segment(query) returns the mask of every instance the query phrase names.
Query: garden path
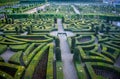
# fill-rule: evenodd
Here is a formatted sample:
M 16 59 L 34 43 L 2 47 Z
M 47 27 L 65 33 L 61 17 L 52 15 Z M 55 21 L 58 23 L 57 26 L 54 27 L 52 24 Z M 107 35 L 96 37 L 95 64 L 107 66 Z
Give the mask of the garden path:
M 51 4 L 46 4 L 44 5 L 43 5 L 39 7 L 37 7 L 33 9 L 29 10 L 23 13 L 31 14 L 37 12 L 38 8 L 39 10 L 42 9 L 44 10 L 45 8 L 46 7 L 50 5 Z
M 16 53 L 12 51 L 8 48 L 2 55 L 1 53 L 1 57 L 5 60 L 3 61 L 8 62 L 11 57 Z
M 73 5 L 70 6 L 74 9 L 74 10 L 76 14 L 80 14 L 79 10 Z
M 58 35 L 60 42 L 61 55 L 62 59 L 63 65 L 64 79 L 78 79 L 77 74 L 73 61 L 73 54 L 71 54 L 70 48 L 67 41 L 67 37 L 66 34 L 58 34 Z M 63 28 L 61 19 L 57 19 L 58 28 L 58 32 L 61 33 L 65 33 L 64 28 Z

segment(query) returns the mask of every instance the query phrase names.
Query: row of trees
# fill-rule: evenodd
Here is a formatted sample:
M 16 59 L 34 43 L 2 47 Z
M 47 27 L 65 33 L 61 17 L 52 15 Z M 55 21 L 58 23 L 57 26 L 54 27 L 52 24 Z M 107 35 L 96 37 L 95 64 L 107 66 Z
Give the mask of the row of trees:
M 0 3 L 5 3 L 18 1 L 20 0 L 0 0 Z

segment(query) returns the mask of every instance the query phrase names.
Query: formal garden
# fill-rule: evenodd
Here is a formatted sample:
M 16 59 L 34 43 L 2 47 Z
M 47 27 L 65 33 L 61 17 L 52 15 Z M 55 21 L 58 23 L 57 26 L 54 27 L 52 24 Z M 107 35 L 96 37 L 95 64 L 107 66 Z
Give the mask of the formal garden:
M 61 3 L 26 3 L 13 0 L 13 2 L 7 0 L 8 2 L 1 2 L 0 5 L 0 79 L 120 79 L 120 26 L 114 23 L 120 22 L 120 9 L 111 5 L 100 3 L 93 4 L 91 3 L 83 3 L 85 4 L 79 3 L 65 3 L 67 4 Z M 34 13 L 30 11 L 35 10 Z M 47 6 L 43 6 L 47 4 Z

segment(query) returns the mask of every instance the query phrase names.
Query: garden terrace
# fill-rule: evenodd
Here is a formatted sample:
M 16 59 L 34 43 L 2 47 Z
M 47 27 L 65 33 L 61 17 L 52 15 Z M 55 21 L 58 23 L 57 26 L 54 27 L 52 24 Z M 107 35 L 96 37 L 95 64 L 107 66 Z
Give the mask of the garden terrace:
M 119 25 L 120 19 L 120 8 L 114 7 L 116 6 L 111 4 L 95 3 L 66 3 L 62 2 L 62 3 L 55 2 L 43 3 L 35 3 L 37 2 L 29 3 L 18 3 L 20 2 L 14 3 L 10 5 L 1 6 L 0 2 L 0 79 L 57 79 L 120 79 L 120 64 L 119 59 L 120 61 L 120 29 Z M 4 2 L 8 5 L 9 3 Z M 3 1 L 9 1 L 5 0 Z M 15 1 L 17 0 L 12 0 Z M 91 0 L 86 0 L 89 1 Z

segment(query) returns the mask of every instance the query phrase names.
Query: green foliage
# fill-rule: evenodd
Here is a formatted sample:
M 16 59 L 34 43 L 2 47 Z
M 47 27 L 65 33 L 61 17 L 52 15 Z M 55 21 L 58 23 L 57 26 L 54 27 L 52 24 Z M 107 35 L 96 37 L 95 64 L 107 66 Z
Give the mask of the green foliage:
M 6 78 L 13 79 L 19 79 L 24 75 L 22 75 L 25 68 L 23 67 L 25 66 L 21 66 L 7 63 L 1 62 L 0 63 L 0 68 L 1 72 L 0 70 L 0 76 L 1 76 L 6 79 Z M 10 73 L 13 71 L 15 73 Z M 7 68 L 7 73 L 6 71 Z M 13 75 L 14 75 L 14 76 L 13 77 Z
M 32 79 L 33 74 L 39 62 L 44 54 L 48 52 L 45 52 L 45 49 L 46 51 L 49 47 L 49 45 L 44 46 L 39 52 L 38 50 L 38 52 L 34 57 L 27 68 L 25 74 L 24 78 L 27 79 Z
M 64 79 L 63 70 L 63 63 L 59 61 L 56 62 L 56 67 L 57 73 L 56 71 L 57 75 L 57 79 Z
M 24 50 L 27 48 L 28 44 L 22 44 L 20 45 L 12 45 L 8 46 L 11 48 L 9 49 L 15 52 L 19 51 Z
M 55 50 L 56 59 L 57 61 L 61 61 L 61 51 L 59 47 L 58 46 Z
M 0 54 L 4 53 L 7 49 L 7 45 L 4 45 L 0 44 Z
M 46 75 L 46 79 L 53 79 L 53 74 L 54 76 L 53 71 L 53 59 L 54 55 L 53 57 L 54 49 L 54 48 L 53 44 L 50 44 L 48 57 L 47 70 Z
M 23 52 L 21 51 L 16 52 L 9 60 L 9 63 L 11 63 L 20 65 L 21 64 L 20 59 Z

